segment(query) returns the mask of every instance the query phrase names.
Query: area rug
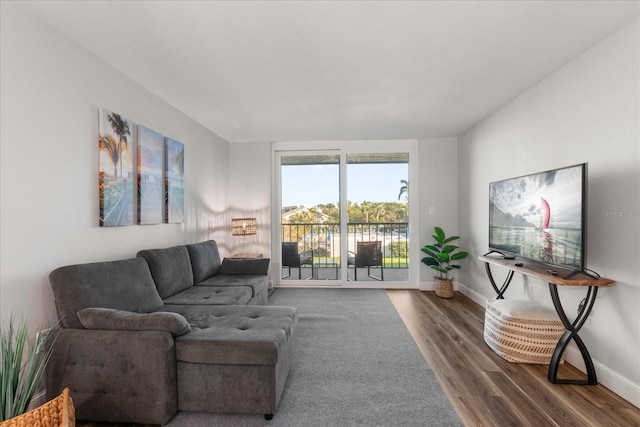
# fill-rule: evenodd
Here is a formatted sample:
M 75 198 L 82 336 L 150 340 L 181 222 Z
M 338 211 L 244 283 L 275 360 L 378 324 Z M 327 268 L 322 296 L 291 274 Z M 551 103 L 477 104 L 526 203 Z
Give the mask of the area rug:
M 463 426 L 461 422 L 384 290 L 286 288 L 277 290 L 269 300 L 269 305 L 281 305 L 298 307 L 299 320 L 295 335 L 295 351 L 294 362 L 277 411 L 270 422 L 259 415 L 209 414 L 180 411 L 168 425 L 172 427 L 229 426 Z

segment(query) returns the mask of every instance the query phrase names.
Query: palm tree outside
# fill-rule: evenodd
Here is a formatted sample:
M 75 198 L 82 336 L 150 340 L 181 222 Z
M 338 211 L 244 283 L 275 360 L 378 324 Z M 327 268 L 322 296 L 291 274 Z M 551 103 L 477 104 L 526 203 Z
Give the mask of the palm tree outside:
M 405 201 L 407 201 L 408 203 L 409 193 L 409 184 L 407 180 L 402 180 L 400 181 L 402 185 L 399 192 L 398 199 L 400 201 L 404 194 Z

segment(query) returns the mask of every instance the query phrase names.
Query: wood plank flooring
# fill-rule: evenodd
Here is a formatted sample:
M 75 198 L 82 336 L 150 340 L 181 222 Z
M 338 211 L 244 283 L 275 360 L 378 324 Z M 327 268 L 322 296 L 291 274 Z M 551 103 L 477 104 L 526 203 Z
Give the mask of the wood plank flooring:
M 547 382 L 547 365 L 530 365 L 509 363 L 493 352 L 485 343 L 483 337 L 484 308 L 458 292 L 452 299 L 441 299 L 432 292 L 422 292 L 415 290 L 387 290 L 388 294 L 424 356 L 431 367 L 452 404 L 466 426 L 640 426 L 640 410 L 601 385 L 593 386 L 559 385 Z M 559 370 L 559 378 L 583 378 L 584 374 L 565 362 Z
M 387 290 L 388 294 L 453 406 L 466 426 L 563 426 L 609 426 L 613 427 L 632 426 L 640 427 L 640 410 L 602 386 L 553 385 L 547 381 L 547 366 L 537 365 L 512 364 L 502 359 L 485 344 L 483 337 L 484 309 L 465 296 L 456 292 L 453 299 L 441 299 L 432 292 L 421 292 L 417 290 Z M 565 362 L 560 369 L 560 378 L 582 378 L 583 374 Z M 132 427 L 136 425 L 82 422 L 78 421 L 77 427 Z

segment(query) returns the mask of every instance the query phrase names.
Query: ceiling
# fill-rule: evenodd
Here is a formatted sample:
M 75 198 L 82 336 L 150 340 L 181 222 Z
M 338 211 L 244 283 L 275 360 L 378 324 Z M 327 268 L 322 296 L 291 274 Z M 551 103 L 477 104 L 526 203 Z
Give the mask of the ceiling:
M 156 95 L 230 142 L 387 139 L 457 135 L 638 16 L 639 1 L 318 1 L 32 1 L 16 3 Z

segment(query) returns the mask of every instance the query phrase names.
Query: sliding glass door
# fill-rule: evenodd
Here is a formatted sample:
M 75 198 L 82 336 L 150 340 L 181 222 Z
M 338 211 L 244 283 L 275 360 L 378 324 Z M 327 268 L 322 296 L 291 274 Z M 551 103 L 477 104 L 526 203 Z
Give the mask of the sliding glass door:
M 408 256 L 409 230 L 408 225 L 409 213 L 408 194 L 409 152 L 398 153 L 352 153 L 346 155 L 347 173 L 347 224 L 349 279 L 356 281 L 384 281 L 386 272 L 386 280 L 408 281 Z
M 274 198 L 273 227 L 272 265 L 277 268 L 273 278 L 281 285 L 372 287 L 406 286 L 412 275 L 411 253 L 419 251 L 410 239 L 410 187 L 412 166 L 412 154 L 415 150 L 415 143 L 395 140 L 393 144 L 382 142 L 364 144 L 355 142 L 331 143 L 274 144 Z
M 281 252 L 281 279 L 298 280 L 340 280 L 341 247 L 340 238 L 340 157 L 338 153 L 283 153 L 279 157 L 280 172 Z

